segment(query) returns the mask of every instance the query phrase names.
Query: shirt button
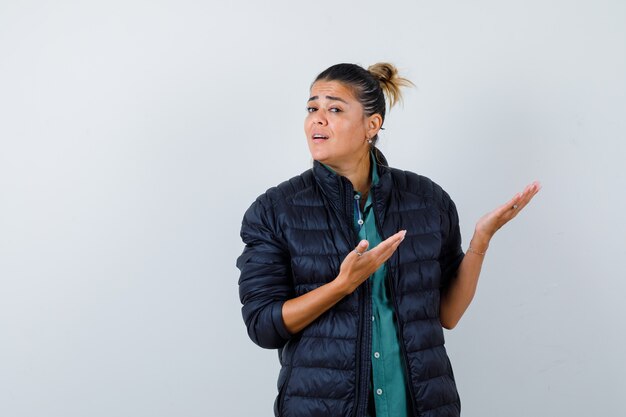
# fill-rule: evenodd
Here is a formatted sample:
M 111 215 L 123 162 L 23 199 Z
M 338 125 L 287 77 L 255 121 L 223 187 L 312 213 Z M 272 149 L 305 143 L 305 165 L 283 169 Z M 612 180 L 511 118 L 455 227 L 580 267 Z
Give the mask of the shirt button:
M 373 321 L 375 321 L 375 316 L 372 316 L 371 319 Z
M 379 389 L 376 390 L 376 394 L 378 395 L 382 395 L 383 391 L 383 390 L 379 388 Z
M 355 200 L 359 200 L 361 198 L 359 194 L 355 194 L 354 197 Z
M 364 223 L 365 222 L 361 219 L 360 218 L 357 222 L 359 225 L 363 225 Z
M 375 352 L 374 355 L 374 356 L 376 359 L 380 358 L 380 354 L 379 352 Z

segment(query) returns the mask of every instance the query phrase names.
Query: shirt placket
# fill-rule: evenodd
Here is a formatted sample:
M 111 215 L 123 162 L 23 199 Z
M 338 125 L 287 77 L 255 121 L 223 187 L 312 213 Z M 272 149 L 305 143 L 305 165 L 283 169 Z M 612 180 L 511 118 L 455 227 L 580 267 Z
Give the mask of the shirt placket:
M 383 336 L 380 329 L 381 317 L 381 313 L 376 302 L 372 305 L 372 332 L 373 336 L 372 341 L 372 389 L 377 412 L 377 417 L 386 417 L 389 413 L 385 381 L 385 364 L 384 359 L 385 353 L 381 341 Z M 376 230 L 369 230 L 369 226 L 373 226 L 373 222 L 369 221 L 369 216 L 372 215 L 371 210 L 371 198 L 368 197 L 363 210 L 360 209 L 360 201 L 362 197 L 360 193 L 355 192 L 354 198 L 355 204 L 355 225 L 360 239 L 365 239 L 369 241 L 373 238 Z M 383 284 L 376 281 L 376 273 L 368 278 L 371 279 L 373 288 Z

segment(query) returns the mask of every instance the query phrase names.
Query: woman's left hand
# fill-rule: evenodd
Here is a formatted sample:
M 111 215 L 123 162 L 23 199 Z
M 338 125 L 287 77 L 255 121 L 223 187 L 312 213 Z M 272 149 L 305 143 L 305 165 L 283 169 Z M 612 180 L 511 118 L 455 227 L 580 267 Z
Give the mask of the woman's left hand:
M 525 187 L 523 191 L 517 194 L 511 199 L 491 212 L 486 214 L 479 219 L 476 225 L 474 237 L 472 240 L 480 240 L 481 246 L 488 245 L 489 241 L 500 228 L 517 216 L 539 191 L 541 187 L 540 183 L 536 181 Z
M 481 217 L 478 221 L 466 255 L 472 254 L 472 256 L 465 256 L 460 264 L 456 277 L 442 295 L 440 310 L 440 319 L 443 327 L 450 329 L 454 328 L 464 313 L 474 297 L 483 260 L 492 237 L 501 227 L 517 216 L 539 191 L 541 187 L 539 182 L 533 182 L 507 202 Z

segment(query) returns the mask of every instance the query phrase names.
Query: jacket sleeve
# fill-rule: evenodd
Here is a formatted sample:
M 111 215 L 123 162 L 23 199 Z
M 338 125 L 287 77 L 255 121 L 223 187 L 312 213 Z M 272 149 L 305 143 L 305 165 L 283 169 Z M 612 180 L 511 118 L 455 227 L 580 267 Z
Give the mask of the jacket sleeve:
M 264 348 L 282 348 L 291 336 L 284 324 L 282 316 L 282 307 L 285 301 L 293 297 L 294 292 L 291 278 L 290 259 L 288 251 L 276 232 L 275 225 L 269 202 L 261 196 L 247 211 L 242 222 L 241 237 L 245 245 L 243 252 L 237 260 L 237 266 L 241 272 L 239 280 L 239 294 L 242 305 L 242 314 L 249 335 L 253 342 Z
M 445 204 L 442 213 L 442 225 L 443 237 L 442 248 L 440 253 L 439 260 L 441 271 L 441 287 L 445 289 L 456 276 L 459 266 L 464 257 L 464 253 L 462 249 L 458 214 L 454 203 L 444 191 L 444 198 Z

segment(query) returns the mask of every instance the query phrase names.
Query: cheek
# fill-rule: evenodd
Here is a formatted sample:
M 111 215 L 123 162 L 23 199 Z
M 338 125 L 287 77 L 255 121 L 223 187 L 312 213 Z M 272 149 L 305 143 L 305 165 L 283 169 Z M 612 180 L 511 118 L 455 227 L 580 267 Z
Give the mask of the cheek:
M 356 121 L 351 123 L 347 126 L 346 130 L 350 132 L 352 137 L 355 139 L 353 140 L 359 140 L 365 137 L 366 132 L 365 127 L 362 122 L 358 121 L 357 123 Z

